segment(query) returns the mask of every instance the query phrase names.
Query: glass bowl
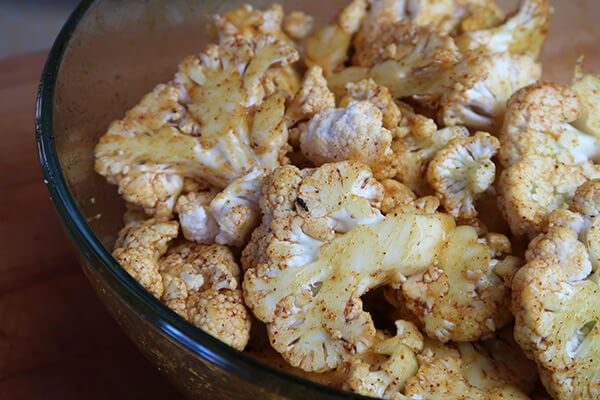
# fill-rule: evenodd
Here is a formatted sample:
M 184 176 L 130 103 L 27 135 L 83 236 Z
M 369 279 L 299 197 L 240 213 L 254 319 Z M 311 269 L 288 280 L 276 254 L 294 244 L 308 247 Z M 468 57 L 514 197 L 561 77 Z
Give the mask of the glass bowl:
M 111 121 L 119 118 L 156 84 L 170 79 L 178 63 L 185 55 L 198 53 L 215 36 L 209 25 L 213 14 L 236 8 L 247 2 L 262 8 L 268 6 L 270 1 L 166 0 L 84 0 L 75 10 L 58 36 L 48 58 L 40 84 L 36 109 L 36 134 L 40 163 L 50 196 L 66 230 L 71 238 L 82 268 L 101 300 L 129 337 L 181 392 L 191 399 L 231 399 L 254 398 L 283 399 L 344 399 L 365 397 L 321 385 L 280 370 L 247 354 L 234 350 L 182 319 L 145 290 L 120 267 L 110 254 L 121 220 L 124 208 L 115 188 L 93 172 L 93 147 Z M 555 11 L 549 37 L 542 59 L 546 78 L 569 83 L 576 58 L 585 53 L 587 68 L 593 71 L 600 60 L 600 53 L 593 49 L 600 39 L 600 2 L 593 0 L 552 1 Z M 286 10 L 303 10 L 315 16 L 318 25 L 329 21 L 346 0 L 279 0 Z M 515 7 L 515 1 L 500 1 L 504 7 Z

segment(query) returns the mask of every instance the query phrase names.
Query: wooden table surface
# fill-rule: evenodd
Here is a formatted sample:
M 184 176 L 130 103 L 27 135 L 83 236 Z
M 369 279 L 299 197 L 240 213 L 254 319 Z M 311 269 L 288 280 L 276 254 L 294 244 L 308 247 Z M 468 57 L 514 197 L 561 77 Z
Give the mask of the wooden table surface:
M 0 400 L 141 399 L 181 399 L 175 391 L 141 355 L 103 308 L 77 264 L 43 184 L 37 158 L 34 137 L 34 105 L 37 86 L 46 54 L 42 52 L 0 60 L 0 311 Z

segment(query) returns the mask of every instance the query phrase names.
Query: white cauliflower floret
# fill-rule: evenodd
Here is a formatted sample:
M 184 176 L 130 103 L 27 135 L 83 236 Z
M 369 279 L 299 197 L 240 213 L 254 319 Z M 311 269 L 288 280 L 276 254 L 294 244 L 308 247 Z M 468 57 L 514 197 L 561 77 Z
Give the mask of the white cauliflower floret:
M 348 53 L 350 49 L 352 37 L 358 30 L 361 24 L 365 14 L 366 4 L 365 0 L 353 0 L 347 7 L 343 9 L 337 17 L 335 23 L 323 27 L 307 37 L 306 44 L 306 56 L 305 60 L 308 66 L 318 65 L 322 67 L 326 76 L 342 68 L 348 57 Z
M 128 201 L 143 205 L 147 213 L 168 217 L 182 188 L 184 177 L 190 177 L 220 188 L 257 167 L 269 170 L 284 163 L 287 150 L 287 132 L 284 121 L 285 97 L 279 92 L 265 98 L 265 88 L 261 82 L 269 68 L 288 64 L 298 59 L 298 53 L 287 42 L 267 36 L 259 36 L 249 40 L 236 38 L 226 40 L 219 46 L 209 45 L 200 56 L 185 58 L 174 81 L 166 85 L 159 85 L 122 119 L 111 124 L 108 131 L 100 140 L 95 150 L 95 170 L 113 183 L 118 184 L 122 195 Z M 257 111 L 250 114 L 249 107 Z
M 391 130 L 395 129 L 402 121 L 402 112 L 399 106 L 394 100 L 386 87 L 380 86 L 373 81 L 369 79 L 346 84 L 344 97 L 340 101 L 340 107 L 346 107 L 351 101 L 368 101 L 377 107 L 382 112 L 382 123 L 384 128 Z M 394 132 L 395 137 L 399 132 Z M 403 132 L 401 136 L 406 135 Z
M 524 350 L 528 356 L 536 361 L 541 380 L 552 397 L 557 400 L 578 399 L 589 400 L 599 398 L 600 394 L 600 313 L 600 289 L 597 284 L 589 280 L 576 279 L 561 267 L 565 260 L 553 256 L 535 258 L 517 272 L 513 281 L 513 292 L 512 309 L 515 315 L 515 339 Z
M 584 59 L 580 59 L 575 70 L 575 75 L 572 88 L 580 100 L 582 111 L 581 115 L 577 120 L 573 121 L 573 126 L 586 133 L 600 139 L 600 77 L 590 74 L 584 74 L 582 64 Z
M 262 182 L 264 175 L 261 170 L 255 169 L 248 174 L 235 180 L 219 193 L 209 192 L 193 192 L 179 197 L 175 210 L 178 214 L 182 230 L 186 239 L 205 244 L 217 243 L 235 246 L 241 246 L 246 243 L 252 231 L 258 224 L 260 220 L 260 213 L 258 204 Z
M 165 287 L 164 293 L 161 300 L 168 306 L 184 318 L 211 335 L 233 347 L 242 351 L 248 342 L 250 334 L 251 318 L 244 304 L 239 284 L 241 272 L 230 251 L 227 247 L 216 244 L 208 246 L 190 243 L 186 243 L 171 249 L 159 262 L 160 271 Z
M 457 45 L 464 54 L 475 51 L 491 53 L 508 51 L 514 54 L 526 54 L 536 59 L 540 53 L 547 35 L 550 17 L 552 10 L 547 0 L 523 0 L 519 10 L 504 23 L 500 26 L 482 30 L 466 32 L 456 38 Z
M 283 28 L 286 33 L 291 37 L 296 40 L 302 40 L 309 34 L 312 29 L 314 21 L 313 17 L 300 11 L 294 11 L 286 15 L 283 24 Z
M 521 88 L 533 83 L 541 77 L 541 65 L 537 63 L 529 55 L 513 55 L 507 52 L 484 55 L 474 55 L 465 57 L 451 69 L 447 72 L 448 78 L 441 81 L 441 93 L 439 118 L 446 126 L 459 125 L 465 125 L 474 129 L 482 129 L 494 131 L 501 126 L 506 108 L 506 103 L 514 92 Z
M 321 67 L 317 66 L 312 66 L 306 72 L 300 85 L 300 87 L 292 101 L 286 110 L 285 117 L 286 124 L 289 129 L 296 126 L 299 122 L 309 120 L 320 111 L 329 108 L 335 107 L 335 99 L 334 94 L 327 88 L 327 82 L 323 76 L 323 71 Z
M 502 172 L 498 186 L 499 193 L 498 200 L 499 207 L 513 234 L 518 235 L 526 234 L 531 238 L 543 230 L 547 222 L 548 216 L 552 211 L 568 206 L 578 186 L 588 180 L 579 167 L 556 163 L 553 159 L 534 156 L 530 156 L 518 162 Z
M 302 154 L 316 166 L 329 162 L 352 160 L 362 162 L 370 167 L 376 178 L 383 178 L 393 176 L 395 171 L 391 167 L 391 161 L 393 153 L 391 148 L 392 136 L 391 132 L 382 126 L 382 112 L 369 101 L 353 101 L 343 108 L 326 108 L 315 115 L 300 136 L 300 147 Z
M 423 129 L 414 129 L 406 136 L 393 141 L 392 146 L 394 153 L 394 165 L 396 168 L 396 179 L 406 185 L 418 195 L 425 195 L 431 192 L 426 179 L 426 174 L 428 163 L 434 158 L 435 154 L 443 148 L 454 138 L 464 136 L 468 136 L 469 132 L 465 127 L 450 127 L 437 130 L 434 122 L 429 119 L 430 123 L 421 125 Z
M 406 380 L 416 374 L 419 366 L 416 355 L 423 349 L 423 337 L 416 326 L 408 321 L 399 320 L 395 322 L 396 328 L 396 335 L 391 337 L 381 332 L 377 332 L 378 336 L 375 344 L 365 353 L 359 356 L 352 361 L 347 374 L 346 388 L 363 395 L 384 399 L 396 399 L 402 393 Z
M 470 365 L 471 371 L 464 371 L 463 362 L 471 363 L 470 356 L 463 361 L 459 352 L 451 348 L 435 345 L 432 351 L 426 342 L 426 349 L 420 357 L 420 366 L 416 375 L 407 380 L 405 387 L 405 397 L 398 399 L 441 400 L 456 400 L 460 399 L 479 400 L 528 400 L 527 395 L 509 382 L 499 382 L 491 385 L 487 383 L 481 387 L 476 386 L 480 381 L 471 381 L 464 375 L 473 374 L 472 368 L 481 368 L 482 379 L 485 375 L 485 367 Z M 494 360 L 487 359 L 485 360 L 494 364 Z
M 159 221 L 155 219 L 150 219 L 143 221 L 133 222 L 125 226 L 120 232 L 114 247 L 113 256 L 130 275 L 146 289 L 159 299 L 164 293 L 163 281 L 159 272 L 158 260 L 167 250 L 168 243 L 178 235 L 179 225 L 176 221 Z
M 576 94 L 568 87 L 546 82 L 540 82 L 521 89 L 512 95 L 508 103 L 504 123 L 500 136 L 502 147 L 498 158 L 506 168 L 523 158 L 530 155 L 535 155 L 554 158 L 558 161 L 570 164 L 577 164 L 590 160 L 594 160 L 600 156 L 600 143 L 596 138 L 576 129 L 571 123 L 579 118 L 581 114 L 581 105 Z
M 259 319 L 266 323 L 271 344 L 293 366 L 309 371 L 326 371 L 337 367 L 353 355 L 365 352 L 374 341 L 375 331 L 370 315 L 363 311 L 360 296 L 373 287 L 389 284 L 399 284 L 407 276 L 419 272 L 433 261 L 453 223 L 450 218 L 441 214 L 427 216 L 405 215 L 383 217 L 371 202 L 379 202 L 383 196 L 381 185 L 372 179 L 368 169 L 357 163 L 344 162 L 325 165 L 315 170 L 302 172 L 292 167 L 284 167 L 274 173 L 289 182 L 289 194 L 282 190 L 288 183 L 271 182 L 272 188 L 265 187 L 261 196 L 261 208 L 264 214 L 263 225 L 256 230 L 248 247 L 244 250 L 243 261 L 247 263 L 244 285 L 245 301 Z
M 247 39 L 260 35 L 268 35 L 278 37 L 282 39 L 287 39 L 281 28 L 284 12 L 280 4 L 274 4 L 264 11 L 255 9 L 251 5 L 245 4 L 241 7 L 219 15 L 212 16 L 221 41 L 231 37 L 241 37 Z
M 512 321 L 510 310 L 510 287 L 512 276 L 520 264 L 520 260 L 510 255 L 510 243 L 504 235 L 490 233 L 486 239 L 479 239 L 475 228 L 468 226 L 460 226 L 451 233 L 439 256 L 437 264 L 431 266 L 426 272 L 409 278 L 402 286 L 402 294 L 396 293 L 396 302 L 405 300 L 405 305 L 420 322 L 428 336 L 444 342 L 451 341 L 472 341 L 489 336 Z
M 475 202 L 478 196 L 490 188 L 495 179 L 496 168 L 492 158 L 497 152 L 500 146 L 498 139 L 484 132 L 478 132 L 472 136 L 461 136 L 453 139 L 441 150 L 435 155 L 429 164 L 427 171 L 427 180 L 438 196 L 447 212 L 456 218 L 469 219 L 477 216 L 477 211 L 475 207 Z

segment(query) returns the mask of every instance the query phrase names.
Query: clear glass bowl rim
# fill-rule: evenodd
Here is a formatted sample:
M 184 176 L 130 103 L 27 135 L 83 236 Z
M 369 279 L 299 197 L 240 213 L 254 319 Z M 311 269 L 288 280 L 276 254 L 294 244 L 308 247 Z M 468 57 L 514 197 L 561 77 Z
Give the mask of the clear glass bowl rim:
M 54 94 L 60 67 L 71 38 L 88 10 L 97 4 L 102 0 L 82 0 L 67 20 L 57 37 L 50 51 L 45 64 L 38 89 L 35 111 L 35 130 L 38 155 L 44 181 L 55 209 L 62 223 L 73 242 L 92 267 L 112 290 L 127 304 L 152 325 L 181 345 L 225 370 L 251 382 L 267 380 L 289 393 L 295 389 L 309 390 L 334 399 L 369 399 L 367 397 L 320 384 L 283 371 L 248 354 L 236 350 L 214 338 L 180 317 L 143 288 L 126 272 L 120 266 L 96 235 L 80 211 L 69 189 L 63 174 L 54 142 L 53 117 Z

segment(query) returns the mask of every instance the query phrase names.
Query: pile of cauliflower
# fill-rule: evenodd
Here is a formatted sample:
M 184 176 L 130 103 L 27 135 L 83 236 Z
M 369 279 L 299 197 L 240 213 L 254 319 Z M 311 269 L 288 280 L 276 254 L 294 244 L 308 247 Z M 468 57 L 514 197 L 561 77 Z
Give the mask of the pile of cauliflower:
M 352 0 L 330 24 L 315 30 L 313 17 L 298 11 L 285 14 L 278 4 L 262 11 L 247 5 L 214 17 L 217 37 L 197 55 L 185 58 L 171 81 L 157 86 L 121 119 L 112 123 L 95 148 L 95 170 L 117 187 L 128 208 L 113 252 L 115 258 L 141 285 L 180 316 L 234 348 L 247 351 L 291 372 L 332 386 L 382 399 L 599 399 L 600 393 L 600 77 L 585 73 L 580 60 L 571 86 L 541 81 L 540 55 L 552 12 L 547 0 L 523 0 L 515 12 L 506 16 L 492 0 Z

